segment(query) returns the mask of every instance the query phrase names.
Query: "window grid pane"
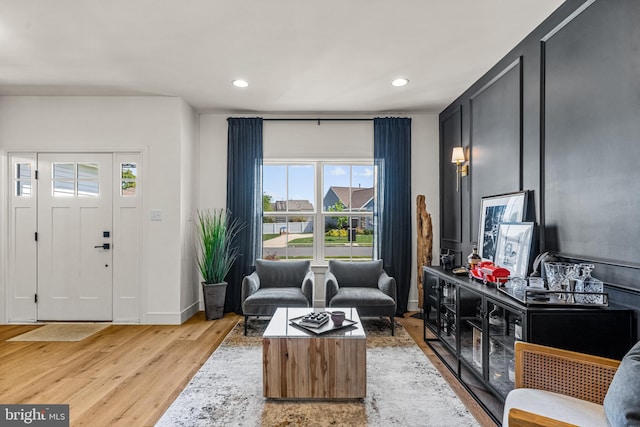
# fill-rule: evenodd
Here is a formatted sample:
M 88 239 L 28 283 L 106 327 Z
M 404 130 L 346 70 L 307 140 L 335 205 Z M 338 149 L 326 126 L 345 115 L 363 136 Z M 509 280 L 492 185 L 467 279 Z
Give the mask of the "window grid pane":
M 373 209 L 375 198 L 373 163 L 348 163 L 316 161 L 312 163 L 264 163 L 263 168 L 263 259 L 311 259 L 317 262 L 324 262 L 329 259 L 373 260 Z M 310 228 L 301 233 L 295 228 L 303 223 L 308 224 Z M 315 183 L 316 167 L 321 173 L 321 182 Z M 314 222 L 320 226 L 314 228 Z M 316 203 L 321 207 L 316 210 Z
M 262 255 L 263 259 L 275 260 L 298 259 L 303 259 L 314 260 L 313 248 L 314 242 L 314 216 L 282 216 L 280 217 L 267 215 L 263 217 L 263 240 Z
M 52 192 L 55 197 L 94 197 L 99 196 L 99 163 L 58 163 L 54 162 L 52 165 Z

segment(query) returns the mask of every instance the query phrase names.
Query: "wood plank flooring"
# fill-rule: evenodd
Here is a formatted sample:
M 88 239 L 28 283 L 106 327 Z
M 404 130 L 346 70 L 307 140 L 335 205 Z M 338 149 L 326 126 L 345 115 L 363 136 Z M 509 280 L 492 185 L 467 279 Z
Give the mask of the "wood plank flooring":
M 428 346 L 424 341 L 423 326 L 423 319 L 411 318 L 411 313 L 407 313 L 403 319 L 395 318 L 404 327 L 437 370 L 448 383 L 456 394 L 482 427 L 493 427 L 497 425 L 460 383 L 432 350 Z
M 230 314 L 216 321 L 206 321 L 202 312 L 180 326 L 150 325 L 113 325 L 80 342 L 9 342 L 5 340 L 39 327 L 38 325 L 0 325 L 0 403 L 66 403 L 70 404 L 71 426 L 153 426 L 193 376 L 242 316 Z M 408 317 L 398 320 L 411 335 L 425 354 L 441 373 L 482 426 L 495 426 L 492 421 L 460 385 L 422 340 L 422 320 Z
M 7 342 L 5 340 L 39 327 L 35 325 L 0 325 L 0 402 L 4 404 L 19 403 L 69 403 L 72 426 L 153 426 L 195 373 L 222 341 L 227 334 L 242 317 L 234 314 L 228 314 L 216 321 L 206 321 L 202 312 L 180 326 L 132 325 L 113 325 L 80 342 Z

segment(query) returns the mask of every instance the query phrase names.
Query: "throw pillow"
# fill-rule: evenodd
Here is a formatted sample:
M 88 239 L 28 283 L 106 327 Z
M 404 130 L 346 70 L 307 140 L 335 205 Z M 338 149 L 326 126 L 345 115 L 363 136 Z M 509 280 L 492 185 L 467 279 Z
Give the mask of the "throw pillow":
M 604 399 L 604 408 L 607 419 L 612 427 L 632 426 L 640 426 L 640 342 L 637 342 L 632 348 L 623 358 Z

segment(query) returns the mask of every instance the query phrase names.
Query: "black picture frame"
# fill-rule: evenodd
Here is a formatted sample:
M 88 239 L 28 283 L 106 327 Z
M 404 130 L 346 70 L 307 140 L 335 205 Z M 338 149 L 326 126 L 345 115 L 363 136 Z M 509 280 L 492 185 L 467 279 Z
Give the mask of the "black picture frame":
M 522 222 L 526 220 L 526 214 L 528 195 L 528 191 L 521 191 L 512 193 L 483 197 L 481 200 L 481 206 L 479 230 L 478 243 L 478 252 L 483 261 L 494 261 L 495 250 L 498 234 L 499 224 L 503 222 Z

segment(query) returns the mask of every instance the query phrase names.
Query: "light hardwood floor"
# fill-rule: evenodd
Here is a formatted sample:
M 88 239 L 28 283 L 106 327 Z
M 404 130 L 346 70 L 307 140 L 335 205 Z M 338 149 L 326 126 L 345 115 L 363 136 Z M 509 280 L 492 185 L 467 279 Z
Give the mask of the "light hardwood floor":
M 69 403 L 72 426 L 122 426 L 133 427 L 154 425 L 195 373 L 222 341 L 227 334 L 242 317 L 234 314 L 227 314 L 222 320 L 206 321 L 202 312 L 180 326 L 134 325 L 113 325 L 80 342 L 7 342 L 6 340 L 38 327 L 34 325 L 0 325 L 0 404 L 23 403 Z M 417 344 L 450 384 L 482 426 L 495 425 L 479 406 L 457 382 L 422 340 L 422 320 L 407 317 L 398 320 L 413 337 Z

